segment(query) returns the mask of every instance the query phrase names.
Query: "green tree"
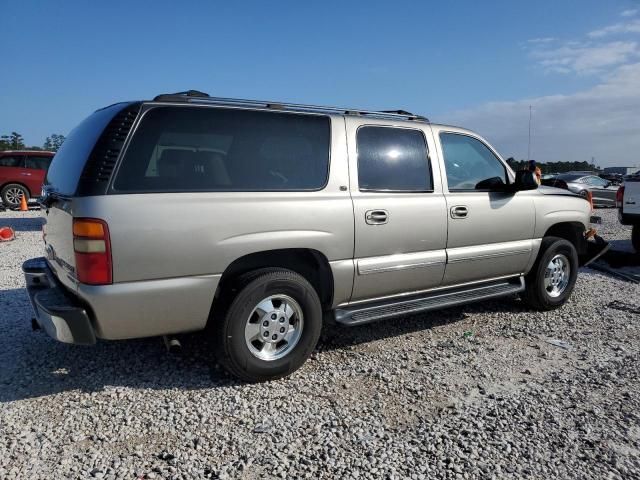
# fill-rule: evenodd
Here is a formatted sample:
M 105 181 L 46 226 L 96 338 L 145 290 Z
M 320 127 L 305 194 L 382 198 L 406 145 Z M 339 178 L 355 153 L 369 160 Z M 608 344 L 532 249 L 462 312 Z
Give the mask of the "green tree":
M 25 148 L 24 140 L 21 134 L 12 131 L 10 135 L 4 135 L 0 136 L 0 150 L 19 150 Z
M 45 138 L 45 142 L 42 149 L 50 151 L 57 152 L 62 145 L 65 139 L 65 136 L 58 134 L 53 134 Z

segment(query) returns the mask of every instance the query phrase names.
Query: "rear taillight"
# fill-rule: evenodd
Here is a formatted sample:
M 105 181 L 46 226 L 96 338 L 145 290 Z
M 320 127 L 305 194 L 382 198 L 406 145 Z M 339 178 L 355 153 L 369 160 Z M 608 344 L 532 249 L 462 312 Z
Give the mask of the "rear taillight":
M 617 191 L 616 194 L 616 206 L 617 208 L 621 208 L 623 204 L 623 201 L 625 188 L 624 186 L 620 186 Z
M 107 223 L 101 220 L 90 218 L 76 218 L 73 222 L 74 248 L 77 280 L 81 283 L 92 285 L 104 285 L 112 283 L 112 268 L 109 233 Z

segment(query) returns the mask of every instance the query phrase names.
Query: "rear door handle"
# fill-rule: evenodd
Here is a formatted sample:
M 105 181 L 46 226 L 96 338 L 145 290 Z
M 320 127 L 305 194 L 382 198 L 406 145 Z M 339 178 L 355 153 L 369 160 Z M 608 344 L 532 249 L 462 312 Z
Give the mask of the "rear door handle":
M 370 210 L 365 213 L 365 220 L 367 224 L 374 225 L 387 224 L 389 216 L 387 210 Z
M 33 174 L 25 172 L 24 172 L 19 173 L 23 176 L 30 176 Z
M 451 218 L 458 219 L 462 219 L 467 218 L 468 214 L 468 208 L 465 206 L 455 206 L 451 207 L 450 212 Z

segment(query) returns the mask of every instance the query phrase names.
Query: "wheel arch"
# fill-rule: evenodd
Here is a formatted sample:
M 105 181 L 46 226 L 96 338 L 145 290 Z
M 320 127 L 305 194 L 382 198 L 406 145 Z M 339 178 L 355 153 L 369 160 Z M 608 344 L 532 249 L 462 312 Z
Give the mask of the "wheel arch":
M 327 257 L 319 250 L 304 248 L 284 248 L 251 253 L 240 257 L 231 262 L 224 271 L 219 282 L 213 302 L 212 312 L 220 301 L 223 294 L 234 287 L 235 281 L 243 275 L 252 271 L 268 268 L 283 268 L 296 272 L 305 278 L 315 288 L 324 309 L 330 309 L 333 300 L 334 280 L 332 271 Z
M 564 239 L 573 244 L 579 255 L 583 255 L 587 253 L 587 247 L 585 239 L 585 227 L 582 223 L 575 221 L 571 221 L 567 222 L 559 222 L 549 227 L 545 232 L 543 237 L 556 237 Z
M 9 181 L 2 184 L 0 186 L 0 192 L 2 192 L 6 186 L 11 185 L 19 185 L 27 190 L 28 193 L 30 198 L 34 196 L 33 194 L 27 185 L 19 181 Z

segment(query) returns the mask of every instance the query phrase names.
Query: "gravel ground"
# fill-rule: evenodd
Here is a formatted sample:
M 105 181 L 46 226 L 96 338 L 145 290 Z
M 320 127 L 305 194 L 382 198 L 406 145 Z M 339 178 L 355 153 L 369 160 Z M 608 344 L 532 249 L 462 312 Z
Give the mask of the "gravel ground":
M 310 362 L 288 379 L 262 385 L 240 385 L 217 368 L 204 335 L 185 336 L 183 354 L 168 355 L 159 339 L 99 343 L 96 347 L 65 346 L 30 330 L 30 308 L 19 267 L 25 259 L 41 254 L 38 212 L 0 214 L 0 226 L 10 224 L 17 228 L 17 240 L 0 246 L 0 479 L 77 478 L 427 478 L 608 478 L 640 478 L 640 287 L 586 268 L 581 271 L 573 297 L 565 307 L 552 313 L 529 312 L 514 298 L 431 313 L 349 329 L 328 328 Z M 614 210 L 598 210 L 605 222 L 598 230 L 622 249 L 629 242 L 630 230 L 617 224 Z

